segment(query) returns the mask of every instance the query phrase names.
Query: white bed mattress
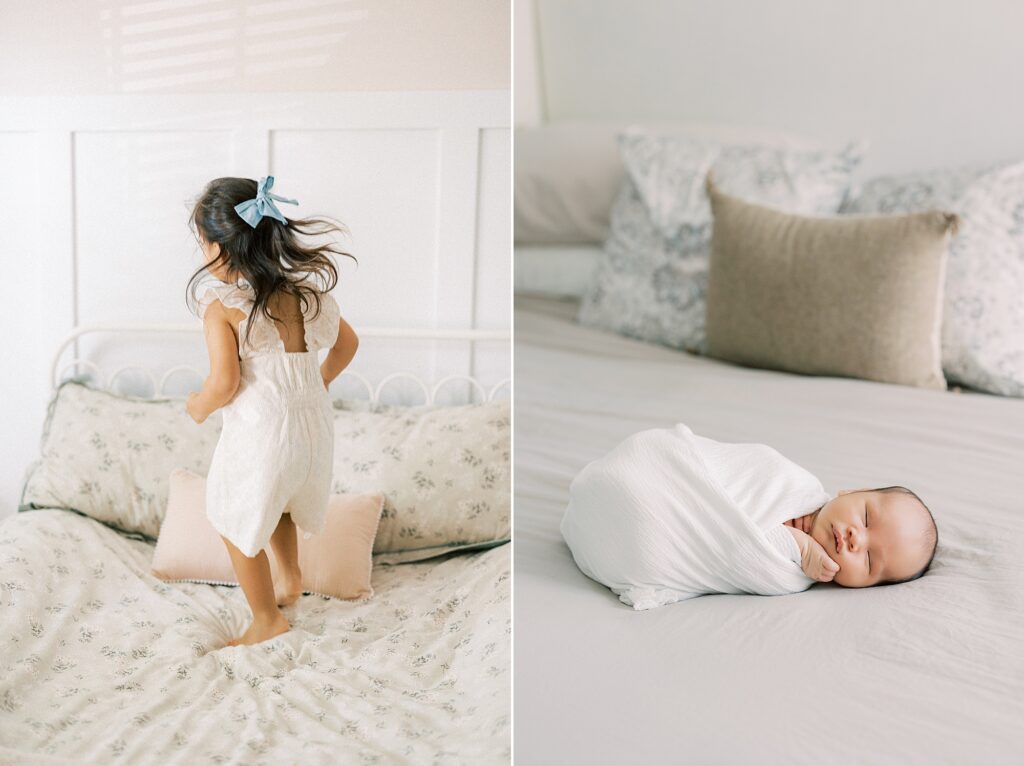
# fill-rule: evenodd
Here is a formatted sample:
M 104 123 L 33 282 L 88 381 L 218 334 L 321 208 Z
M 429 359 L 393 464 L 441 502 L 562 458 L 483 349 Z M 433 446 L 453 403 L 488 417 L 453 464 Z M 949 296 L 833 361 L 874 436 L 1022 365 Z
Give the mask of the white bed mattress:
M 746 369 L 583 328 L 573 323 L 574 304 L 519 297 L 515 315 L 515 448 L 514 753 L 519 764 L 914 764 L 1024 764 L 1024 400 Z M 776 597 L 718 594 L 638 613 L 577 569 L 558 531 L 570 481 L 579 469 L 633 431 L 678 422 L 719 441 L 765 442 L 817 475 L 828 490 L 904 484 L 919 493 L 934 513 L 940 531 L 939 550 L 928 575 L 910 583 L 857 590 L 821 583 L 802 593 Z
M 426 764 L 508 764 L 510 755 L 510 545 L 410 564 L 374 568 L 374 598 L 361 604 L 306 595 L 285 611 L 293 627 L 288 633 L 253 647 L 225 647 L 226 640 L 243 632 L 250 618 L 244 595 L 238 587 L 163 582 L 149 574 L 153 545 L 125 537 L 91 519 L 66 511 L 43 509 L 14 514 L 0 522 L 0 764 Z

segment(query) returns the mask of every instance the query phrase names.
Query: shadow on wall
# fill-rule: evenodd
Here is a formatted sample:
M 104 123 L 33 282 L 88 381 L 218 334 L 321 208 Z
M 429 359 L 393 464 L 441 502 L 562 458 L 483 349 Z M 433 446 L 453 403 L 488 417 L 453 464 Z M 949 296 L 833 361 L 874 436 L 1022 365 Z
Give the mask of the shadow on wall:
M 193 86 L 286 72 L 293 76 L 320 69 L 331 64 L 346 37 L 359 25 L 369 21 L 369 2 L 354 3 L 349 0 L 330 0 L 318 3 L 265 3 L 232 8 L 204 3 L 185 3 L 162 5 L 147 3 L 120 3 L 100 11 L 102 35 L 106 43 L 107 75 L 125 93 L 159 91 L 176 86 Z

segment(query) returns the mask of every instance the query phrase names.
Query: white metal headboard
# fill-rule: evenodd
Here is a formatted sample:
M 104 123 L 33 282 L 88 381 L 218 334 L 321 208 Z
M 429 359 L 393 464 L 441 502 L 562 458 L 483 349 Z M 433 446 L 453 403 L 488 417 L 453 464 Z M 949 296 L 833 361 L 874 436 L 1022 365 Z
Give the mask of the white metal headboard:
M 134 364 L 122 366 L 104 379 L 102 371 L 96 363 L 84 358 L 73 358 L 57 370 L 65 350 L 79 338 L 90 333 L 116 333 L 120 332 L 143 333 L 199 334 L 203 327 L 193 324 L 149 323 L 107 323 L 80 326 L 68 334 L 58 346 L 52 358 L 50 379 L 52 392 L 64 381 L 61 376 L 68 368 L 82 366 L 91 368 L 96 375 L 98 387 L 112 391 L 118 376 L 130 369 L 140 370 L 153 385 L 154 398 L 165 396 L 164 389 L 170 377 L 184 371 L 191 371 L 202 381 L 206 374 L 191 365 L 178 365 L 166 370 L 158 382 L 152 373 L 144 367 Z M 468 383 L 479 395 L 481 401 L 492 401 L 502 389 L 511 385 L 511 378 L 502 379 L 488 389 L 475 377 L 467 375 L 447 375 L 430 384 L 412 372 L 398 371 L 385 376 L 374 385 L 363 375 L 345 370 L 338 378 L 348 377 L 359 381 L 365 389 L 371 402 L 379 402 L 381 393 L 387 385 L 401 379 L 413 381 L 422 392 L 426 404 L 435 404 L 438 392 L 444 387 L 458 381 Z M 511 341 L 511 332 L 502 330 L 456 330 L 413 328 L 362 328 L 358 330 L 360 338 L 386 338 L 406 340 L 463 340 L 471 343 L 481 341 Z

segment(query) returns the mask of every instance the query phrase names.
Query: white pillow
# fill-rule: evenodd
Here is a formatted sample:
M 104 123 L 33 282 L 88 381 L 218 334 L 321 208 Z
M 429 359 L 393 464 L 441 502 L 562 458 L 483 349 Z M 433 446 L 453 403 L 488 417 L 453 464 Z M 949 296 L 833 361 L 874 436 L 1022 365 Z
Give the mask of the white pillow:
M 517 246 L 514 251 L 514 284 L 516 293 L 561 297 L 579 297 L 584 294 L 602 257 L 602 249 L 597 244 L 548 246 L 532 245 Z
M 515 129 L 514 193 L 514 239 L 517 244 L 574 244 L 599 243 L 607 236 L 609 211 L 624 172 L 615 145 L 615 127 L 605 125 L 569 124 Z
M 517 244 L 543 245 L 560 244 L 600 244 L 608 236 L 610 212 L 626 173 L 617 143 L 617 136 L 627 125 L 622 123 L 567 121 L 537 126 L 517 127 L 515 131 L 514 194 L 514 239 Z M 706 141 L 739 144 L 756 144 L 792 149 L 814 149 L 815 145 L 803 137 L 783 131 L 745 126 L 688 122 L 647 123 L 643 128 L 654 135 L 683 135 Z

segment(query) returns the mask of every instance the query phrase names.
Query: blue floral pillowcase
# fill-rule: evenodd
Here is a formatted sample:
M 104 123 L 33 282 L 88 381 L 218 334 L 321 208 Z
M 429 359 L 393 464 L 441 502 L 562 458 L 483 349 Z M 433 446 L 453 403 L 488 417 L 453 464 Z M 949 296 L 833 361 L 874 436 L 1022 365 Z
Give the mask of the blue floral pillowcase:
M 705 307 L 711 231 L 711 208 L 703 183 L 710 169 L 718 186 L 727 193 L 799 214 L 817 215 L 836 214 L 850 192 L 852 172 L 860 165 L 866 146 L 857 141 L 838 151 L 788 148 L 754 144 L 720 145 L 682 135 L 663 135 L 632 128 L 619 136 L 619 146 L 627 174 L 612 209 L 610 233 L 604 247 L 604 255 L 576 316 L 581 324 L 701 354 L 707 351 L 705 335 Z
M 861 193 L 842 207 L 841 212 L 853 214 L 899 214 L 938 208 L 956 212 L 961 218 L 959 230 L 950 243 L 945 282 L 942 329 L 942 365 L 947 381 L 984 392 L 1017 397 L 1024 396 L 1024 303 L 1019 299 L 1024 292 L 1024 162 L 997 162 L 878 177 L 866 182 Z
M 705 317 L 712 214 L 703 183 L 709 169 L 722 191 L 747 200 L 804 215 L 859 214 L 904 214 L 939 208 L 960 214 L 962 224 L 950 245 L 943 298 L 942 365 L 948 382 L 985 392 L 1024 397 L 1024 291 L 1024 162 L 997 162 L 875 177 L 854 191 L 852 177 L 863 158 L 867 145 L 855 141 L 838 151 L 745 144 L 717 144 L 681 135 L 666 135 L 631 128 L 617 139 L 627 174 L 611 211 L 611 224 L 602 259 L 576 314 L 581 324 L 696 353 L 706 354 Z

